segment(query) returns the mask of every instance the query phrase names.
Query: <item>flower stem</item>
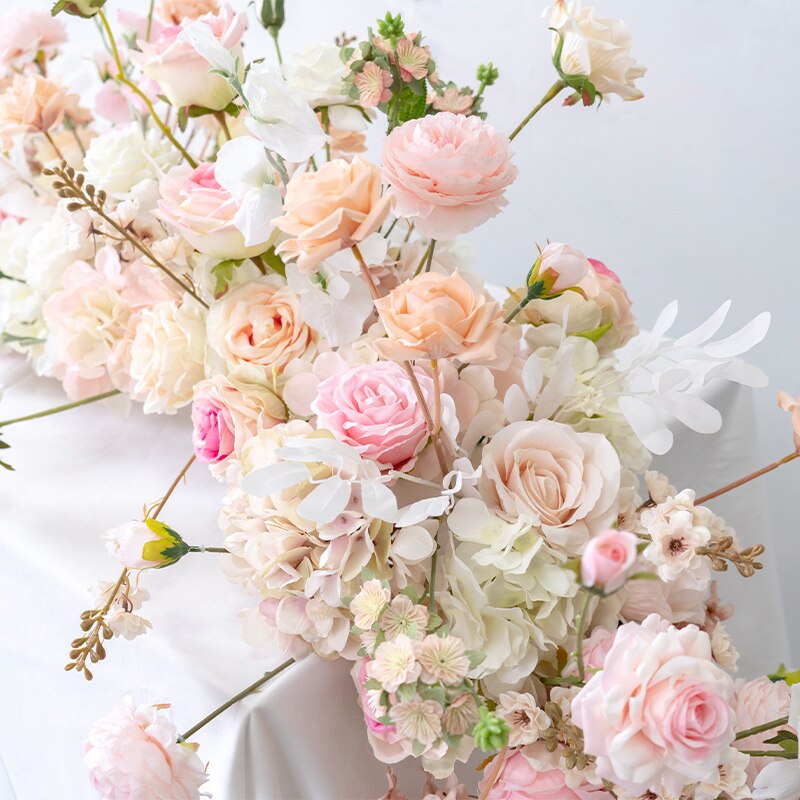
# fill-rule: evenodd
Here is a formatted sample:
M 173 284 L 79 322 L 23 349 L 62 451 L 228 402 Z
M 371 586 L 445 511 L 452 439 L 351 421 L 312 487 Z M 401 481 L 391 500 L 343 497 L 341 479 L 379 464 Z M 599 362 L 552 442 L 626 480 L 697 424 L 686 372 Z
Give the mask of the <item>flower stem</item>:
M 578 679 L 582 684 L 585 680 L 585 668 L 583 654 L 583 635 L 585 631 L 589 609 L 592 598 L 592 594 L 587 591 L 585 600 L 578 621 L 576 632 L 577 641 L 576 648 L 576 657 L 578 672 Z
M 227 140 L 230 141 L 232 138 L 226 119 L 225 111 L 218 111 L 213 114 L 219 123 L 222 130 Z
M 43 131 L 43 134 L 50 146 L 54 151 L 58 159 L 65 161 L 66 160 L 62 152 L 56 144 L 52 137 L 48 131 Z
M 738 741 L 749 737 L 753 735 L 774 729 L 788 724 L 789 720 L 788 716 L 787 716 L 743 730 L 736 733 L 735 740 Z
M 438 434 L 441 427 L 441 385 L 439 365 L 437 359 L 431 359 L 431 367 L 433 375 L 434 385 L 434 413 L 433 420 L 435 433 Z
M 576 686 L 582 686 L 586 684 L 577 677 L 554 677 L 550 678 L 537 676 L 542 683 L 546 685 L 563 687 Z
M 401 361 L 401 365 L 410 381 L 419 406 L 431 435 L 431 439 L 443 476 L 449 472 L 447 457 L 441 439 L 438 434 L 429 408 L 411 364 L 407 361 Z M 367 284 L 374 301 L 380 300 L 381 295 L 371 276 L 368 266 L 357 244 L 354 244 L 351 249 L 359 264 L 362 275 Z
M 229 554 L 229 549 L 222 547 L 200 546 L 189 546 L 189 552 L 193 552 L 202 553 L 207 552 L 212 553 Z
M 511 323 L 516 316 L 525 308 L 530 301 L 530 298 L 527 296 L 521 300 L 515 308 L 505 317 L 504 322 L 507 324 Z
M 559 78 L 550 88 L 540 101 L 513 131 L 509 137 L 509 141 L 512 141 L 544 106 L 552 100 L 566 87 L 566 83 Z
M 330 118 L 328 106 L 323 106 L 321 109 L 322 124 L 326 134 L 325 148 L 326 158 L 326 162 L 331 160 L 330 126 Z
M 762 468 L 695 500 L 694 506 L 702 505 L 708 501 L 724 494 L 770 472 L 800 456 L 800 451 L 795 451 L 767 466 Z
M 424 272 L 430 272 L 431 269 L 434 251 L 436 244 L 436 239 L 431 239 L 429 247 L 427 253 L 427 257 Z
M 196 169 L 197 163 L 173 135 L 169 128 L 160 118 L 156 112 L 152 103 L 147 95 L 126 77 L 124 69 L 112 30 L 102 9 L 97 13 L 108 38 L 112 53 L 118 72 L 116 79 L 126 86 L 140 98 L 147 108 L 154 121 L 165 136 L 176 148 L 191 167 Z
M 257 690 L 271 679 L 279 674 L 294 663 L 294 659 L 290 658 L 273 670 L 267 672 L 256 681 L 218 707 L 194 726 L 178 737 L 178 742 L 183 742 L 229 708 Z
M 156 519 L 164 507 L 177 486 L 186 474 L 196 459 L 196 456 L 193 454 L 176 477 L 154 511 L 150 516 L 152 519 Z
M 281 51 L 279 43 L 279 28 L 272 26 L 274 27 L 270 27 L 270 34 L 273 40 L 279 65 L 283 65 L 283 60 Z
M 112 390 L 107 392 L 72 402 L 31 414 L 4 421 L 0 421 L 0 429 L 16 423 L 44 417 L 66 411 L 120 394 L 120 390 Z
M 487 800 L 500 774 L 508 749 L 508 745 L 505 745 L 495 758 L 495 765 L 489 778 L 480 795 L 479 800 Z
M 155 0 L 150 0 L 149 10 L 147 17 L 147 23 L 145 40 L 149 42 L 151 37 L 152 31 L 152 26 L 155 3 Z
M 754 757 L 780 758 L 797 760 L 797 755 L 783 750 L 770 750 L 756 751 L 740 750 L 741 753 Z

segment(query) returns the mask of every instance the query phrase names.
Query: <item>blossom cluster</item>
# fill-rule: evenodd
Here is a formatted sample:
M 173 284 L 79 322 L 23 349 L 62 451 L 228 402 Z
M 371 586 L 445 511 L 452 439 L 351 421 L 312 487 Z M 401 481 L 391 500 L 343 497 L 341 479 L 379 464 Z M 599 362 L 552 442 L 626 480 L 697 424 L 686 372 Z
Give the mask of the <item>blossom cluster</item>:
M 668 451 L 676 424 L 710 434 L 722 421 L 701 390 L 713 379 L 762 386 L 763 373 L 740 358 L 766 335 L 768 314 L 719 339 L 728 303 L 693 331 L 669 337 L 678 304 L 669 305 L 648 331 L 640 332 L 623 280 L 611 268 L 566 242 L 530 243 L 531 258 L 508 289 L 486 285 L 457 238 L 500 214 L 518 174 L 511 144 L 532 114 L 509 136 L 486 122 L 483 92 L 500 78 L 492 64 L 480 65 L 477 91 L 442 80 L 423 35 L 388 13 L 361 43 L 318 44 L 274 64 L 262 53 L 244 54 L 248 15 L 216 0 L 157 0 L 150 16 L 119 11 L 117 37 L 103 0 L 77 0 L 54 9 L 100 20 L 107 47 L 95 57 L 100 86 L 89 108 L 57 73 L 67 36 L 59 17 L 20 11 L 0 30 L 0 140 L 2 147 L 0 318 L 1 342 L 81 404 L 119 394 L 149 414 L 182 414 L 195 456 L 225 487 L 218 548 L 195 547 L 159 518 L 166 501 L 108 532 L 108 550 L 124 567 L 119 582 L 99 584 L 96 610 L 85 612 L 72 666 L 103 658 L 102 639 L 146 635 L 147 570 L 174 566 L 191 553 L 222 551 L 222 569 L 247 599 L 243 630 L 249 644 L 298 659 L 310 655 L 351 660 L 354 687 L 375 756 L 388 764 L 419 757 L 434 779 L 446 778 L 479 747 L 488 752 L 482 796 L 495 800 L 562 798 L 777 798 L 781 761 L 798 750 L 788 680 L 734 681 L 737 653 L 724 625 L 732 610 L 718 599 L 712 575 L 731 564 L 745 577 L 761 567 L 758 547 L 743 547 L 728 524 L 694 494 L 649 468 L 652 455 Z M 92 729 L 84 751 L 94 785 L 102 798 L 198 797 L 206 776 L 201 761 L 157 706 L 125 703 Z M 638 100 L 643 69 L 632 59 L 627 26 L 561 0 L 546 12 L 557 82 L 533 112 L 565 90 L 567 107 L 609 97 Z M 256 17 L 278 41 L 284 4 L 256 3 Z M 378 158 L 367 157 L 365 132 L 383 114 L 388 128 Z M 459 799 L 467 792 L 451 777 L 447 791 Z

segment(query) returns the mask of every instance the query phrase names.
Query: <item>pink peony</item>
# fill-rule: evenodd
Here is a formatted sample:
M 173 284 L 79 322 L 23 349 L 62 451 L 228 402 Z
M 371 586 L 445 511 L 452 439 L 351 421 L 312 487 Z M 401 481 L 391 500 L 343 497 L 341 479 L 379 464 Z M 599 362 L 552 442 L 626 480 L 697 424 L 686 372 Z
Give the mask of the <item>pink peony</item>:
M 594 675 L 572 701 L 572 720 L 583 729 L 586 753 L 596 756 L 596 774 L 635 794 L 646 792 L 680 794 L 683 786 L 703 779 L 722 762 L 724 752 L 734 739 L 735 715 L 731 707 L 734 688 L 731 677 L 713 662 L 709 635 L 692 625 L 679 630 L 653 614 L 641 624 L 629 623 L 619 628 L 602 670 Z
M 54 18 L 46 10 L 26 10 L 14 12 L 3 17 L 0 32 L 0 64 L 7 70 L 21 70 L 35 61 L 41 52 L 45 58 L 51 58 L 59 46 L 67 41 L 65 25 L 59 20 Z
M 172 25 L 162 29 L 157 38 L 150 42 L 139 40 L 141 51 L 136 61 L 144 74 L 158 82 L 163 93 L 172 105 L 179 107 L 195 106 L 215 110 L 224 109 L 236 94 L 227 80 L 219 75 L 209 73 L 209 62 L 194 49 L 192 45 L 178 39 L 184 28 L 180 25 Z M 230 6 L 226 5 L 219 12 L 203 14 L 198 21 L 208 26 L 219 44 L 225 49 L 233 52 L 234 57 L 241 56 L 241 41 L 247 25 L 245 12 L 234 13 Z M 185 23 L 192 22 L 186 17 Z
M 399 216 L 413 218 L 417 229 L 425 236 L 441 239 L 447 239 L 469 231 L 496 215 L 505 206 L 504 191 L 516 179 L 517 171 L 510 161 L 511 155 L 508 139 L 477 117 L 443 112 L 407 122 L 393 131 L 386 139 L 383 152 L 383 175 L 395 200 L 395 211 Z
M 155 9 L 159 17 L 169 24 L 177 25 L 186 19 L 196 19 L 208 13 L 216 13 L 218 9 L 217 0 L 159 0 Z
M 242 259 L 264 252 L 270 245 L 269 241 L 246 247 L 244 237 L 233 221 L 239 209 L 239 202 L 216 181 L 214 163 L 203 163 L 193 170 L 185 165 L 175 167 L 161 180 L 160 189 L 162 199 L 158 203 L 161 219 L 176 228 L 193 247 L 203 254 L 218 258 Z
M 581 558 L 581 583 L 588 588 L 596 588 L 608 595 L 623 587 L 637 559 L 638 537 L 627 531 L 609 529 L 590 539 Z
M 192 744 L 177 744 L 177 730 L 162 706 L 148 705 L 135 705 L 130 698 L 126 699 L 91 728 L 83 748 L 84 760 L 88 766 L 91 784 L 102 800 L 192 800 L 201 796 L 199 789 L 208 779 L 203 765 Z
M 325 379 L 317 387 L 318 396 L 311 405 L 312 412 L 317 414 L 320 427 L 328 428 L 339 440 L 352 446 L 364 456 L 386 467 L 401 469 L 414 458 L 427 440 L 428 428 L 411 383 L 404 370 L 395 362 L 379 362 L 358 366 Z M 419 383 L 428 403 L 432 408 L 434 389 L 432 379 L 421 369 L 417 367 L 416 372 Z

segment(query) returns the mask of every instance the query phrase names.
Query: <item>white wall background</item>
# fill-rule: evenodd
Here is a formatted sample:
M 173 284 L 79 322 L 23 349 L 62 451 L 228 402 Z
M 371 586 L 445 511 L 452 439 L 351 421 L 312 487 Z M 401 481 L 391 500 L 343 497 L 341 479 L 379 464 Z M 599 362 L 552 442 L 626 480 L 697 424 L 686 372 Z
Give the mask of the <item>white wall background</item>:
M 480 271 L 494 283 L 520 283 L 530 265 L 536 241 L 563 240 L 606 262 L 622 277 L 645 328 L 668 301 L 680 297 L 681 311 L 676 330 L 689 330 L 727 298 L 733 298 L 731 324 L 742 323 L 764 309 L 773 312 L 772 333 L 751 357 L 770 375 L 770 388 L 755 393 L 761 454 L 741 464 L 743 474 L 783 455 L 792 448 L 787 418 L 774 407 L 777 388 L 800 394 L 800 321 L 796 310 L 800 293 L 800 169 L 796 149 L 800 143 L 796 55 L 800 26 L 800 1 L 792 0 L 596 0 L 601 14 L 625 19 L 634 34 L 634 56 L 649 69 L 641 84 L 646 99 L 635 103 L 609 102 L 596 109 L 547 107 L 514 143 L 520 177 L 509 193 L 509 209 L 468 237 L 478 254 Z M 442 75 L 459 83 L 474 82 L 474 71 L 479 62 L 491 60 L 501 69 L 501 81 L 486 92 L 490 123 L 509 132 L 554 81 L 542 0 L 393 0 L 388 7 L 405 15 L 407 29 L 424 31 Z M 360 36 L 388 6 L 381 0 L 286 0 L 288 21 L 280 37 L 285 54 L 344 32 Z M 769 554 L 768 568 L 780 576 L 785 605 L 791 610 L 800 600 L 800 583 L 796 580 L 800 527 L 796 518 L 800 466 L 793 464 L 762 480 L 772 513 L 759 524 L 773 527 L 781 552 Z M 92 23 L 66 18 L 84 56 L 100 46 Z M 248 54 L 275 57 L 267 33 L 254 26 L 248 34 Z M 70 80 L 81 89 L 91 69 L 68 69 Z M 109 11 L 120 5 L 146 12 L 147 0 L 122 3 L 110 0 Z M 19 0 L 0 0 L 0 12 L 19 8 Z M 800 631 L 795 631 L 794 662 L 800 661 Z M 713 474 L 698 491 L 715 488 Z M 743 588 L 738 604 L 746 604 L 748 588 Z M 35 0 L 30 6 L 49 7 L 50 2 Z

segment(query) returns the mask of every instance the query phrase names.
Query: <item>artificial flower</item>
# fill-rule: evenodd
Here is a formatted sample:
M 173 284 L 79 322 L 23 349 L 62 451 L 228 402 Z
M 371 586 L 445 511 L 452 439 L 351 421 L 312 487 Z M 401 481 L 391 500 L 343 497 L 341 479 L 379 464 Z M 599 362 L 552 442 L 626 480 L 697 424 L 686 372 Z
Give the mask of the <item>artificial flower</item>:
M 591 537 L 581 557 L 581 581 L 586 588 L 596 588 L 607 594 L 611 594 L 621 588 L 630 574 L 637 557 L 638 537 L 627 531 L 611 529 Z

